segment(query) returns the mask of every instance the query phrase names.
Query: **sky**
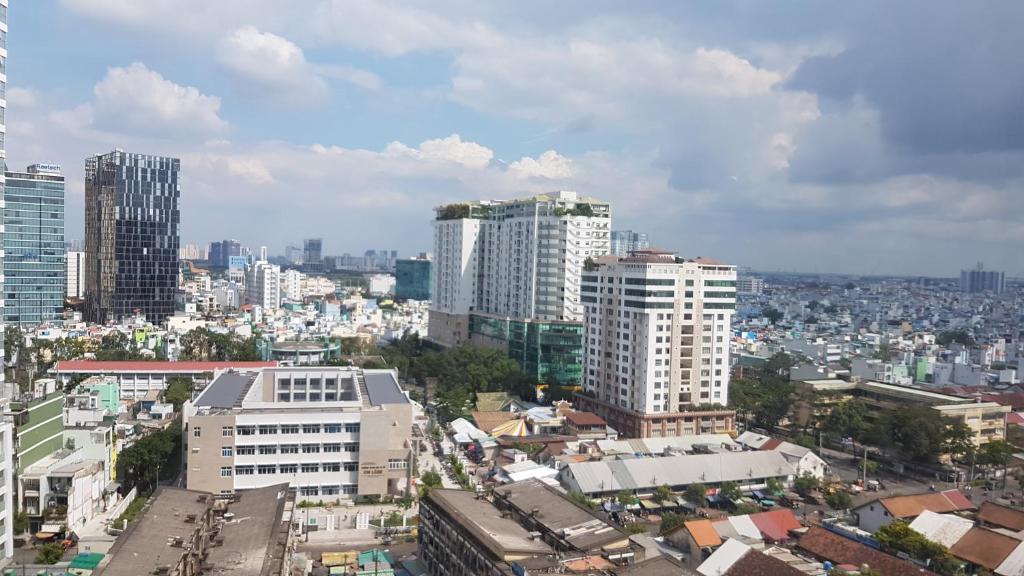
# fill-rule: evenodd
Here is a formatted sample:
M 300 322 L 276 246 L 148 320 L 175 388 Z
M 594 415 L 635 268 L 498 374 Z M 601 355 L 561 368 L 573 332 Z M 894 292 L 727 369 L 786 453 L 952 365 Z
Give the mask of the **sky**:
M 647 231 L 655 245 L 688 256 L 708 256 L 760 270 L 949 276 L 977 262 L 1024 277 L 1024 41 L 1019 33 L 1024 3 L 1017 1 L 719 1 L 713 2 L 568 0 L 563 2 L 442 0 L 414 3 L 361 0 L 10 0 L 6 146 L 9 170 L 37 162 L 60 163 L 67 178 L 67 238 L 82 238 L 84 157 L 116 148 L 182 158 L 182 244 L 231 238 L 278 253 L 308 237 L 323 237 L 325 255 L 386 248 L 408 255 L 430 250 L 432 207 L 452 201 L 507 198 L 554 190 L 572 190 L 612 202 L 613 228 Z

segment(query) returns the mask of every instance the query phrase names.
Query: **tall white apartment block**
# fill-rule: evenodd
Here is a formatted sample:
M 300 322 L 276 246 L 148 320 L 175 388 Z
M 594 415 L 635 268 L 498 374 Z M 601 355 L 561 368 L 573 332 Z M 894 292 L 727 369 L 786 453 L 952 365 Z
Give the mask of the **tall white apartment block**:
M 431 337 L 445 344 L 462 344 L 468 336 L 468 314 L 472 312 L 516 319 L 579 322 L 584 318 L 580 299 L 580 274 L 586 260 L 609 253 L 611 211 L 608 203 L 566 190 L 516 200 L 475 202 L 437 207 L 434 225 L 434 272 L 430 327 Z
M 600 259 L 581 276 L 585 313 L 584 389 L 593 409 L 626 436 L 658 436 L 720 432 L 732 428 L 732 418 L 725 410 L 704 412 L 701 406 L 727 405 L 730 364 L 731 319 L 736 307 L 736 267 L 705 258 L 686 260 L 665 252 L 646 250 L 621 258 L 611 256 Z
M 280 267 L 264 261 L 257 261 L 246 269 L 246 282 L 245 295 L 246 303 L 261 306 L 264 311 L 277 310 L 280 306 L 281 280 Z
M 66 264 L 67 268 L 66 273 L 66 286 L 67 298 L 80 298 L 84 297 L 84 274 L 85 252 L 77 251 L 67 252 Z
M 293 302 L 302 302 L 302 283 L 303 275 L 300 271 L 293 269 L 288 269 L 282 275 L 282 290 L 287 300 Z
M 13 425 L 5 421 L 0 427 L 3 438 L 0 442 L 0 469 L 0 480 L 4 482 L 3 493 L 0 499 L 4 507 L 0 515 L 0 561 L 13 557 L 13 530 L 14 508 L 11 497 L 12 483 L 11 471 L 13 467 L 14 452 L 12 444 Z M 0 163 L 5 164 L 6 104 L 7 32 L 8 0 L 0 0 Z M 0 295 L 3 291 L 3 239 L 4 231 L 2 222 L 0 222 Z M 0 365 L 4 362 L 3 347 L 3 300 L 0 296 Z M 0 173 L 0 212 L 4 209 L 3 192 L 6 185 L 4 176 Z M 4 389 L 4 376 L 0 370 L 0 390 Z

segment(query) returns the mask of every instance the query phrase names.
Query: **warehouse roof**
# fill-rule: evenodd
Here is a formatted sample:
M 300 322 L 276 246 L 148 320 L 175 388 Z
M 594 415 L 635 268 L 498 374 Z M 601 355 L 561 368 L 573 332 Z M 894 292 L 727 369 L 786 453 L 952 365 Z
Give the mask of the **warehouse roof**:
M 662 485 L 681 486 L 698 483 L 712 484 L 730 481 L 738 482 L 792 475 L 795 469 L 780 452 L 772 451 L 757 451 L 641 458 L 607 461 L 572 463 L 567 466 L 567 474 L 573 478 L 582 492 L 589 494 L 615 492 L 622 490 L 650 490 Z

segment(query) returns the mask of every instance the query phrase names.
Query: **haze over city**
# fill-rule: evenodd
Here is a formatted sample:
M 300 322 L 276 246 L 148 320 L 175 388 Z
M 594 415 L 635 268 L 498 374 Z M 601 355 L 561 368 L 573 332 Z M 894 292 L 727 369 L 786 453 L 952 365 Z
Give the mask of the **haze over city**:
M 1021 94 L 1024 90 L 1019 32 L 1024 6 L 1020 2 L 788 3 L 567 2 L 500 5 L 455 1 L 424 4 L 314 1 L 304 3 L 185 0 L 32 0 L 12 5 L 19 25 L 11 30 L 7 120 L 8 166 L 58 162 L 67 176 L 67 238 L 82 238 L 83 158 L 115 148 L 182 158 L 182 243 L 232 237 L 279 252 L 305 235 L 323 236 L 326 253 L 356 252 L 382 242 L 408 255 L 430 248 L 429 208 L 457 199 L 510 198 L 563 188 L 612 202 L 614 227 L 646 230 L 655 245 L 692 256 L 709 255 L 756 269 L 951 276 L 978 260 L 1016 276 L 1024 271 L 1017 247 L 1024 238 Z

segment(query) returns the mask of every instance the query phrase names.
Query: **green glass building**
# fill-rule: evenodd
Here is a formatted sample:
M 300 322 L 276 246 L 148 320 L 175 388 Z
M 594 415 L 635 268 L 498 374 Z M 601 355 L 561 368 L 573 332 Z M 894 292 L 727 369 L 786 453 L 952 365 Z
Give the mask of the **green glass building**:
M 3 268 L 5 278 L 4 289 L 4 320 L 6 324 L 27 328 L 62 318 L 66 283 L 64 228 L 65 183 L 59 166 L 37 164 L 28 167 L 27 172 L 6 172 L 3 246 L 5 253 Z
M 395 290 L 395 298 L 402 300 L 410 300 L 427 301 L 431 300 L 432 282 L 432 263 L 429 259 L 423 257 L 419 258 L 403 259 L 395 261 L 395 270 L 396 281 Z
M 583 337 L 584 329 L 582 323 L 562 321 L 548 321 L 516 319 L 470 314 L 470 342 L 494 346 L 504 346 L 506 353 L 517 362 L 523 371 L 536 377 L 541 384 L 557 382 L 564 385 L 578 385 L 582 382 L 583 362 Z

